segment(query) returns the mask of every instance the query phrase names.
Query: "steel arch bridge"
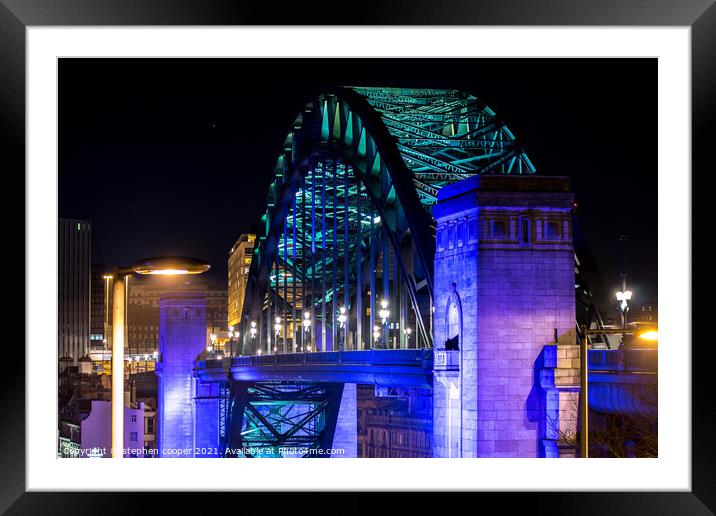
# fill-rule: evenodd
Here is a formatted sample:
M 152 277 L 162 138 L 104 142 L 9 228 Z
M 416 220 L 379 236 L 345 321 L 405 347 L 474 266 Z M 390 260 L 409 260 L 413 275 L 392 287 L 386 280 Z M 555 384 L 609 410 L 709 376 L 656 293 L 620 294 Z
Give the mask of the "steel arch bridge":
M 435 244 L 435 226 L 431 214 L 441 187 L 477 174 L 534 174 L 535 168 L 514 135 L 495 113 L 474 96 L 457 90 L 344 87 L 316 94 L 297 116 L 278 157 L 250 268 L 241 321 L 242 355 L 377 348 L 405 348 L 432 347 L 432 273 Z

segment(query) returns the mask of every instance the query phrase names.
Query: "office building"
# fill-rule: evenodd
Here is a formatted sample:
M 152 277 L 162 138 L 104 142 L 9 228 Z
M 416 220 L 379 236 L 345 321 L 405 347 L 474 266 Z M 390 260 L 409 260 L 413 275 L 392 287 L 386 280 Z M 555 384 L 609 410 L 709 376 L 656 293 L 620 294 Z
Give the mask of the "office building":
M 232 247 L 229 254 L 228 265 L 228 326 L 238 326 L 241 320 L 241 312 L 247 286 L 247 282 L 256 238 L 256 234 L 243 234 Z
M 90 343 L 90 318 L 91 236 L 91 222 L 84 220 L 60 218 L 58 230 L 58 357 L 77 366 L 80 359 L 89 355 Z

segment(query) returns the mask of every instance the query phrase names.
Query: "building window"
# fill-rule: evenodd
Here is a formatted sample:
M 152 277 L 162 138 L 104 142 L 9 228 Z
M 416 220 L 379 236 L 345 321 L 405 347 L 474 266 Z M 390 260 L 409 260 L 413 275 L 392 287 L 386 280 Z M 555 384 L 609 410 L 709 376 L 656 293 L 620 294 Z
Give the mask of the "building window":
M 559 222 L 555 221 L 545 221 L 545 240 L 557 240 L 561 238 L 560 233 L 560 226 Z
M 530 219 L 525 217 L 520 219 L 520 240 L 521 244 L 525 245 L 530 243 L 531 239 L 530 230 Z
M 136 415 L 132 415 L 131 417 L 131 421 L 132 423 L 136 423 Z
M 462 322 L 462 311 L 460 298 L 456 290 L 456 285 L 452 284 L 452 291 L 449 296 L 447 306 L 445 322 L 447 331 L 446 340 L 444 344 L 446 350 L 460 350 L 460 337 Z
M 491 229 L 491 239 L 506 239 L 508 236 L 507 221 L 503 220 L 492 220 Z
M 130 432 L 130 442 L 137 442 L 138 433 L 136 432 Z

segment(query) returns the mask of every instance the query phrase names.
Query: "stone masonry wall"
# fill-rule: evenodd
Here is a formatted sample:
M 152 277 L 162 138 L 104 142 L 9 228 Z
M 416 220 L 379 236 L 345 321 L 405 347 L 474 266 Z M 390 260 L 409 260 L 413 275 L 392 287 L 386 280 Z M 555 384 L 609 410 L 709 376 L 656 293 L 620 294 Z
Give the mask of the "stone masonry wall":
M 194 455 L 194 422 L 193 399 L 195 394 L 192 372 L 196 358 L 206 345 L 206 300 L 203 293 L 178 293 L 165 295 L 160 300 L 159 346 L 160 359 L 157 365 L 157 373 L 159 377 L 158 408 L 158 443 L 160 457 L 185 457 Z
M 540 383 L 544 347 L 554 343 L 555 328 L 557 333 L 555 380 L 549 408 L 560 429 L 568 427 L 569 414 L 576 413 L 575 394 L 579 371 L 578 357 L 573 356 L 576 343 L 574 277 L 571 218 L 572 197 L 565 178 L 529 178 L 496 176 L 472 178 L 442 189 L 434 213 L 437 223 L 437 236 L 434 275 L 434 337 L 436 356 L 456 326 L 448 321 L 447 307 L 457 296 L 461 305 L 459 374 L 442 371 L 436 366 L 434 381 L 434 457 L 529 457 L 546 456 L 547 422 L 547 392 Z M 460 435 L 459 444 L 450 446 L 448 435 Z M 450 402 L 449 389 L 460 399 Z
M 344 451 L 331 456 L 331 458 L 357 458 L 357 388 L 356 384 L 346 383 L 344 386 L 337 419 L 332 448 L 336 450 L 342 450 Z

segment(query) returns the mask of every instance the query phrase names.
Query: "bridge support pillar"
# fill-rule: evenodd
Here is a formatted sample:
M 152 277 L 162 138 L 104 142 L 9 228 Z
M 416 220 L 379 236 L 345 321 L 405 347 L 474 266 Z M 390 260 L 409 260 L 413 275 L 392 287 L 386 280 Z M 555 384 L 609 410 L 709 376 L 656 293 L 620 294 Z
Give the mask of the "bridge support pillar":
M 156 373 L 159 377 L 158 386 L 158 445 L 160 457 L 194 457 L 194 395 L 195 383 L 192 373 L 197 355 L 204 349 L 206 338 L 206 300 L 203 293 L 174 293 L 161 297 L 160 302 L 159 345 L 159 361 L 156 368 Z
M 201 457 L 218 458 L 223 456 L 223 450 L 221 449 L 219 406 L 222 401 L 221 396 L 221 382 L 202 382 L 195 378 L 194 418 L 194 439 L 195 457 Z
M 576 343 L 575 321 L 574 258 L 572 243 L 571 212 L 573 199 L 567 177 L 477 176 L 440 189 L 434 213 L 437 225 L 434 277 L 434 338 L 435 346 L 434 456 L 491 457 L 534 457 L 554 454 L 553 447 L 546 453 L 545 441 L 558 442 L 565 427 L 558 419 L 577 412 L 578 387 L 570 383 L 579 373 L 578 359 L 568 358 Z M 548 387 L 541 382 L 544 346 L 554 343 L 555 333 L 559 337 L 554 350 L 561 361 L 553 367 L 557 387 Z M 454 439 L 457 430 L 460 444 L 447 446 L 449 434 Z M 548 424 L 560 431 L 548 433 Z
M 353 383 L 345 383 L 343 389 L 333 440 L 332 449 L 342 451 L 331 455 L 331 458 L 357 458 L 357 385 Z

